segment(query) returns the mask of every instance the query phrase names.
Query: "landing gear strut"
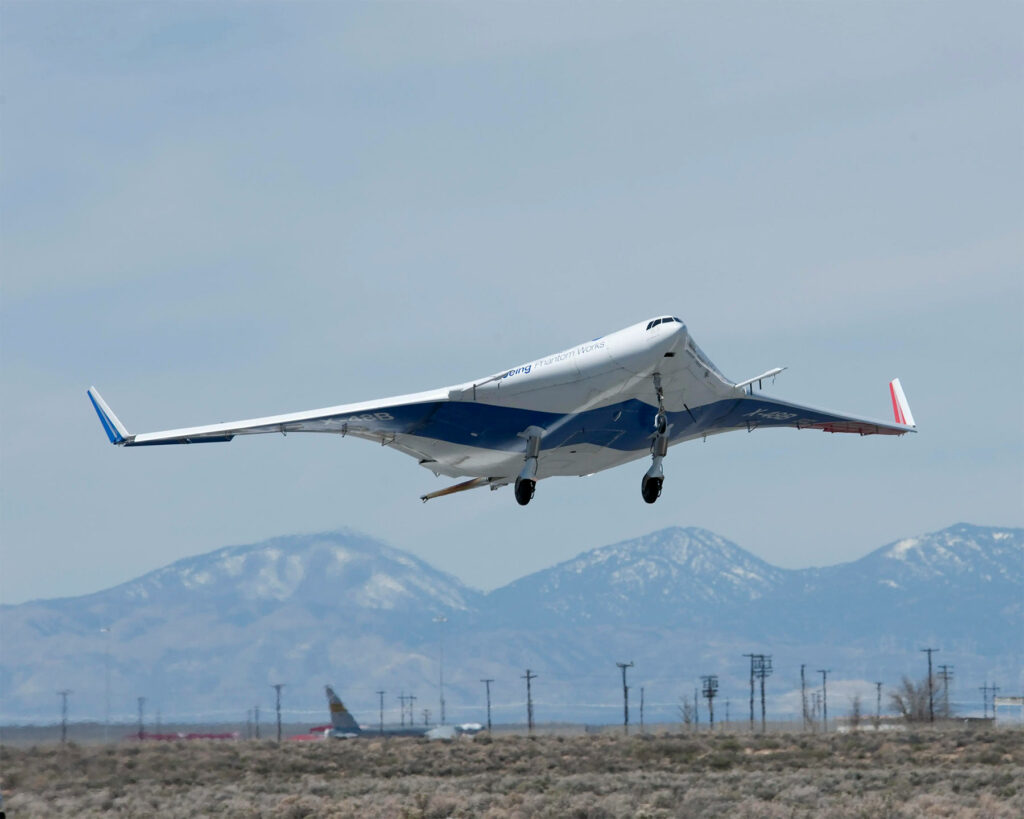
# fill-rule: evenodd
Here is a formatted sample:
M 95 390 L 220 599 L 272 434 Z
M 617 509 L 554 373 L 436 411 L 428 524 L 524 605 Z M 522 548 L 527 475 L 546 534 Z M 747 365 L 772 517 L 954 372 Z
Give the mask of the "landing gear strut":
M 651 437 L 652 465 L 642 479 L 641 490 L 644 501 L 649 504 L 654 504 L 661 494 L 664 480 L 662 462 L 667 452 L 669 440 L 669 426 L 663 400 L 664 396 L 661 381 L 660 372 L 653 375 L 659 409 L 655 419 L 655 430 Z
M 534 496 L 536 485 L 536 478 L 538 467 L 538 458 L 541 444 L 541 440 L 544 430 L 536 426 L 531 426 L 518 435 L 527 440 L 526 453 L 522 470 L 515 482 L 515 495 L 517 503 L 522 506 L 526 506 Z

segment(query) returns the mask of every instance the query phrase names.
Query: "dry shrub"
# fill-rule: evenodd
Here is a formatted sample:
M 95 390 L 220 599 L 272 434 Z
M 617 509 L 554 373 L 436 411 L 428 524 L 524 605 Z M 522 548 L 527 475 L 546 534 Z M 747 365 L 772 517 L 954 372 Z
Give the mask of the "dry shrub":
M 990 816 L 998 818 L 1024 815 L 1024 731 L 921 730 L 911 734 L 728 736 L 695 735 L 538 737 L 498 736 L 481 741 L 430 743 L 415 738 L 275 745 L 267 742 L 189 742 L 133 745 L 2 749 L 0 776 L 9 815 L 20 817 L 143 815 L 181 816 L 216 815 L 224 816 L 509 817 L 821 816 L 830 817 Z

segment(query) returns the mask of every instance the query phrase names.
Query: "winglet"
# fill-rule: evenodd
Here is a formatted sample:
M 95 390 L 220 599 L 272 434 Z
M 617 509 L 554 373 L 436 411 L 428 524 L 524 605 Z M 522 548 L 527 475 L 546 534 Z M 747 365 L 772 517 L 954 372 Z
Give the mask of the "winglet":
M 912 427 L 916 427 L 914 419 L 899 379 L 897 378 L 890 382 L 890 392 L 892 400 L 895 419 L 896 423 Z
M 131 437 L 127 430 L 103 399 L 94 387 L 90 387 L 87 393 L 92 404 L 111 443 L 116 444 L 123 444 Z

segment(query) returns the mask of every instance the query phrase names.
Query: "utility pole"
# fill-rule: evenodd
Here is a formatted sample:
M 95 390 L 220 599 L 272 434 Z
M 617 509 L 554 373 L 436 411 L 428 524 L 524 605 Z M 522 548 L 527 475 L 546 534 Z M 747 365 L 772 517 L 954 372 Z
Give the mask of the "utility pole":
M 66 744 L 67 732 L 67 721 L 68 707 L 67 703 L 68 697 L 73 691 L 66 689 L 57 692 L 58 696 L 60 696 L 62 701 L 61 708 L 61 740 L 62 744 Z
M 492 679 L 483 679 L 479 681 L 484 682 L 486 689 L 487 719 L 487 726 L 488 734 L 490 734 L 492 729 L 491 718 L 491 705 L 490 684 L 495 681 Z
M 140 741 L 144 739 L 144 706 L 146 698 L 142 696 L 137 697 L 138 715 L 138 738 Z
M 743 656 L 750 658 L 750 687 L 749 710 L 749 715 L 750 732 L 753 733 L 754 729 L 754 694 L 755 662 L 755 658 L 761 655 L 751 654 L 744 654 Z
M 876 691 L 876 709 L 875 728 L 877 732 L 880 727 L 881 697 L 882 693 L 882 687 L 883 683 L 880 681 L 875 681 Z
M 828 669 L 818 669 L 818 672 L 822 674 L 822 697 L 823 719 L 823 732 L 827 733 L 828 729 L 827 718 L 827 674 L 831 671 Z
M 1000 688 L 993 683 L 991 686 L 986 683 L 978 689 L 983 693 L 983 699 L 984 717 L 988 719 L 989 694 L 992 694 L 992 712 L 993 720 L 995 717 L 995 696 L 999 689 Z
M 757 662 L 755 666 L 755 674 L 760 680 L 761 712 L 762 734 L 766 733 L 766 716 L 765 693 L 765 679 L 773 673 L 772 662 L 771 655 L 757 655 Z
M 409 705 L 409 722 L 410 726 L 414 726 L 414 711 L 415 703 L 417 696 L 409 694 L 407 698 Z
M 104 627 L 99 630 L 104 635 L 105 657 L 105 708 L 104 731 L 104 742 L 109 744 L 111 686 L 110 665 L 110 641 L 111 629 L 108 627 Z
M 706 676 L 702 676 L 703 692 L 708 701 L 710 731 L 714 732 L 714 722 L 713 699 L 717 695 L 718 687 L 718 679 L 717 675 L 710 675 Z
M 730 721 L 730 700 L 728 697 L 726 700 L 726 713 L 725 724 L 727 731 Z
M 526 669 L 526 673 L 520 677 L 526 680 L 527 688 L 527 705 L 528 727 L 529 736 L 533 734 L 534 719 L 532 697 L 531 681 L 538 676 L 529 669 Z
M 255 739 L 259 740 L 261 735 L 260 734 L 260 709 L 258 705 L 255 705 L 253 711 L 254 709 L 254 719 L 255 735 Z
M 943 717 L 948 720 L 951 716 L 949 701 L 949 683 L 953 676 L 953 666 L 943 664 L 939 666 L 938 678 L 942 680 L 943 686 Z
M 928 675 L 929 713 L 929 721 L 934 723 L 934 689 L 932 667 L 932 654 L 939 651 L 939 649 L 931 648 L 925 648 L 920 651 L 927 653 L 928 659 Z
M 401 706 L 400 714 L 401 712 L 401 727 L 405 728 L 406 703 L 407 697 L 403 693 L 398 696 Z
M 246 718 L 246 739 L 251 740 L 253 736 L 252 727 L 252 709 L 247 709 Z
M 280 744 L 282 736 L 281 713 L 281 690 L 285 685 L 281 683 L 273 684 L 272 685 L 276 693 L 276 715 L 277 741 Z
M 635 665 L 631 660 L 629 663 L 617 662 L 617 667 L 621 669 L 624 701 L 624 733 L 628 735 L 629 717 L 628 696 L 627 675 L 627 669 Z
M 379 732 L 382 736 L 384 732 L 384 722 L 383 718 L 384 702 L 384 696 L 387 691 L 381 690 L 376 691 L 379 698 Z
M 440 725 L 444 725 L 446 721 L 444 687 L 444 625 L 448 619 L 441 614 L 434 618 L 434 622 L 439 623 L 440 635 L 439 642 L 440 650 L 439 677 L 440 719 Z
M 641 687 L 640 692 L 640 725 L 641 733 L 644 733 L 644 701 L 645 703 L 644 694 L 645 694 L 644 687 Z
M 699 732 L 699 704 L 698 691 L 696 687 L 694 689 L 694 719 L 695 731 Z
M 430 726 L 430 715 L 431 713 L 429 708 L 423 708 L 423 714 L 424 726 Z
M 800 669 L 801 691 L 802 713 L 803 729 L 806 733 L 808 726 L 808 708 L 806 687 L 805 672 L 806 664 L 801 664 Z

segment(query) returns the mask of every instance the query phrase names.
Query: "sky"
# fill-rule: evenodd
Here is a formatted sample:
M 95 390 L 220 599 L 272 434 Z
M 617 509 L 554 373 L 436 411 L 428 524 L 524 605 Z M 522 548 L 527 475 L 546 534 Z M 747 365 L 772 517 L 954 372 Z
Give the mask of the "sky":
M 592 548 L 674 525 L 707 527 L 778 566 L 801 567 L 850 561 L 886 543 L 955 523 L 1024 526 L 1024 7 L 1019 3 L 100 3 L 7 3 L 0 8 L 0 599 L 5 603 L 94 592 L 189 555 L 278 535 L 350 527 L 381 538 L 480 588 L 488 590 Z M 921 432 L 904 438 L 839 436 L 782 430 L 732 434 L 670 450 L 663 497 L 652 507 L 639 498 L 644 460 L 593 477 L 544 480 L 529 508 L 518 508 L 510 490 L 470 492 L 421 505 L 418 495 L 447 485 L 403 455 L 362 441 L 317 435 L 261 436 L 221 445 L 124 450 L 109 445 L 84 393 L 94 383 L 133 433 L 374 399 L 464 382 L 662 314 L 679 315 L 708 356 L 734 381 L 787 365 L 769 395 L 871 417 L 890 417 L 887 380 L 900 376 Z

